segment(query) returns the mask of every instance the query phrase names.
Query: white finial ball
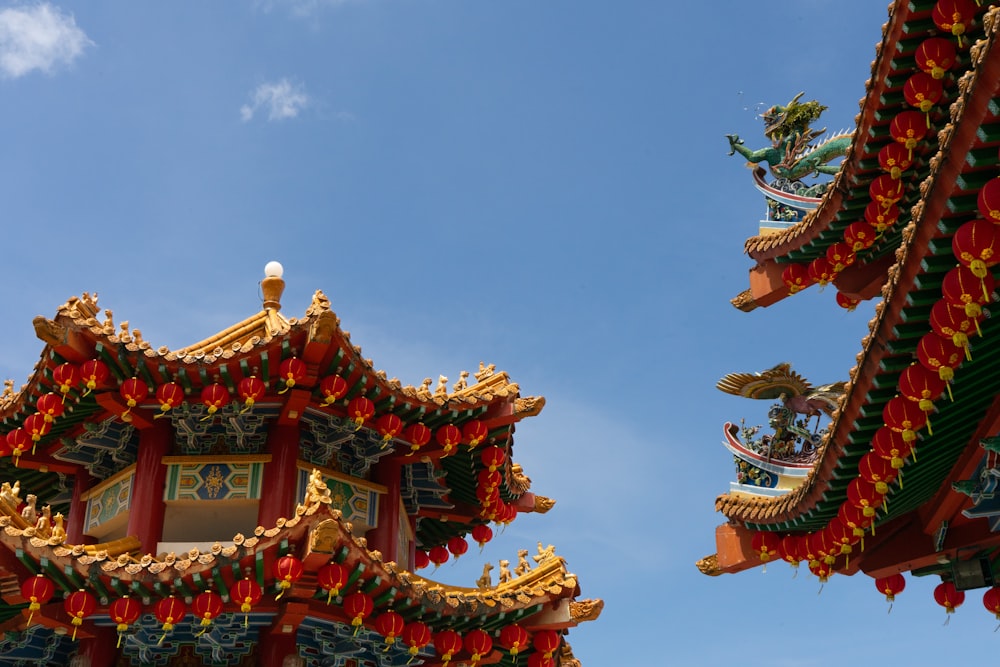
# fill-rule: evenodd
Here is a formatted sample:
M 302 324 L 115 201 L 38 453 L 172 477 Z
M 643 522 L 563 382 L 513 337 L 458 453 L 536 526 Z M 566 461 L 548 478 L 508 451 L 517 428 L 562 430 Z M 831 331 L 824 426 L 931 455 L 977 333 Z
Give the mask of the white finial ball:
M 283 268 L 282 264 L 276 261 L 270 261 L 265 265 L 264 270 L 265 276 L 268 277 L 281 278 L 283 275 Z

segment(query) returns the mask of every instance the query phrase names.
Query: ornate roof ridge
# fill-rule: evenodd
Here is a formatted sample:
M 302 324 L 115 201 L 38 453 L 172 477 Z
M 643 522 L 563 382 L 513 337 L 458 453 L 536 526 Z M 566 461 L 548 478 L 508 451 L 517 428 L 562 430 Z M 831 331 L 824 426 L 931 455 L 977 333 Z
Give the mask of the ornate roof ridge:
M 961 161 L 949 160 L 958 125 L 967 120 L 968 100 L 976 94 L 991 95 L 976 86 L 982 65 L 996 49 L 994 60 L 1000 61 L 1000 47 L 997 43 L 1000 26 L 1000 7 L 992 7 L 983 17 L 985 36 L 970 47 L 972 62 L 969 70 L 958 80 L 960 95 L 950 108 L 950 122 L 939 133 L 938 150 L 931 159 L 932 167 L 929 175 L 920 185 L 921 200 L 914 205 L 910 222 L 902 229 L 902 240 L 882 289 L 882 301 L 876 305 L 876 314 L 869 323 L 869 334 L 863 338 L 856 365 L 851 369 L 840 409 L 836 411 L 813 470 L 801 484 L 789 493 L 779 497 L 765 498 L 729 493 L 718 496 L 714 507 L 730 519 L 749 523 L 774 524 L 790 521 L 812 510 L 821 499 L 834 475 L 836 463 L 844 451 L 845 443 L 866 402 L 866 396 L 873 386 L 873 376 L 879 373 L 880 361 L 889 354 L 885 342 L 897 338 L 892 329 L 901 323 L 900 314 L 916 276 L 922 269 L 920 265 L 928 251 L 930 240 L 940 231 L 924 220 L 938 220 L 962 167 Z M 929 199 L 933 210 L 927 211 Z
M 797 223 L 779 232 L 750 237 L 745 241 L 744 252 L 757 261 L 761 261 L 781 256 L 799 248 L 817 238 L 830 224 L 840 209 L 845 191 L 844 182 L 854 178 L 869 130 L 874 121 L 873 91 L 885 89 L 885 74 L 877 75 L 881 70 L 890 68 L 893 52 L 882 48 L 888 41 L 889 34 L 899 35 L 911 11 L 908 2 L 899 1 L 888 7 L 888 20 L 883 26 L 882 38 L 876 46 L 876 55 L 871 65 L 872 77 L 867 80 L 865 94 L 859 101 L 860 110 L 855 119 L 857 123 L 850 146 L 839 171 L 833 179 L 819 206 Z

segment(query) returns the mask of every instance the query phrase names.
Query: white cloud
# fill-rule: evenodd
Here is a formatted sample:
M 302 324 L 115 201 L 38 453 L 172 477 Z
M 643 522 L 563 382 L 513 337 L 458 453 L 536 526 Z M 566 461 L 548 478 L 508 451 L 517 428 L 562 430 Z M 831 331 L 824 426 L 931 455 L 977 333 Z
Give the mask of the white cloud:
M 308 106 L 310 99 L 302 86 L 292 84 L 286 78 L 279 81 L 260 84 L 251 95 L 251 103 L 241 107 L 240 112 L 243 121 L 249 121 L 259 112 L 266 113 L 268 121 L 278 121 L 296 117 L 302 109 Z
M 94 44 L 76 24 L 74 17 L 47 3 L 18 7 L 10 7 L 0 10 L 0 74 L 9 78 L 18 78 L 36 70 L 51 74 L 59 65 L 68 65 L 81 55 L 85 49 Z

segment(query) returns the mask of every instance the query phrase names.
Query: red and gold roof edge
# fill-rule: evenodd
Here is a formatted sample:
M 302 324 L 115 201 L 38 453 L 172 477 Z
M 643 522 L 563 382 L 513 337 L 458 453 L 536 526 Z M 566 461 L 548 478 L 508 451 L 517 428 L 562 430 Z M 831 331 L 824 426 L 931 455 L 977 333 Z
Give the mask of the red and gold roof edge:
M 197 581 L 217 582 L 223 575 L 230 592 L 235 583 L 234 570 L 245 571 L 250 579 L 261 554 L 264 569 L 256 577 L 266 591 L 256 610 L 278 613 L 285 603 L 307 604 L 309 615 L 332 617 L 350 624 L 351 618 L 337 605 L 329 605 L 316 572 L 331 561 L 362 575 L 341 590 L 341 595 L 363 587 L 372 598 L 384 600 L 377 606 L 400 610 L 420 607 L 422 617 L 488 617 L 541 607 L 539 618 L 522 623 L 527 628 L 565 629 L 598 617 L 604 603 L 599 600 L 575 600 L 580 591 L 576 576 L 566 571 L 565 562 L 550 549 L 538 555 L 537 566 L 506 582 L 477 589 L 449 586 L 418 576 L 382 559 L 381 552 L 368 550 L 364 538 L 354 537 L 338 511 L 330 507 L 329 491 L 315 475 L 305 504 L 299 504 L 290 519 L 279 519 L 272 528 L 258 527 L 250 537 L 238 535 L 225 547 L 217 543 L 204 554 L 196 549 L 160 558 L 123 551 L 136 542 L 127 538 L 100 545 L 66 545 L 64 532 L 27 526 L 17 513 L 0 502 L 0 595 L 7 604 L 25 604 L 18 581 L 40 574 L 47 577 L 56 573 L 74 590 L 77 581 L 99 599 L 97 614 L 102 614 L 119 595 L 105 593 L 124 586 L 132 594 L 148 600 L 160 599 L 165 588 L 173 594 L 190 597 L 202 590 Z M 284 604 L 275 597 L 278 581 L 272 570 L 277 559 L 288 554 L 297 559 L 302 572 L 280 596 Z M 51 616 L 49 624 L 70 624 L 61 610 L 61 602 L 39 612 Z M 229 600 L 225 609 L 240 611 L 240 602 Z M 24 626 L 24 616 L 8 622 L 7 626 Z M 93 581 L 102 581 L 105 591 L 94 588 Z
M 865 404 L 882 359 L 888 355 L 884 342 L 894 338 L 893 328 L 901 323 L 900 313 L 919 273 L 931 239 L 942 234 L 934 223 L 941 217 L 963 166 L 961 161 L 947 159 L 950 154 L 966 155 L 977 140 L 976 132 L 987 113 L 993 91 L 987 88 L 1000 79 L 1000 52 L 994 54 L 1000 28 L 1000 8 L 992 7 L 983 18 L 985 37 L 971 47 L 972 61 L 970 68 L 959 80 L 960 97 L 950 108 L 951 122 L 939 133 L 939 148 L 932 160 L 931 175 L 920 184 L 921 200 L 913 207 L 911 220 L 902 232 L 902 243 L 896 251 L 896 263 L 889 269 L 887 279 L 882 289 L 883 301 L 876 305 L 876 315 L 869 324 L 870 333 L 863 339 L 856 366 L 852 368 L 842 405 L 836 413 L 814 470 L 799 487 L 781 497 L 765 498 L 734 494 L 719 495 L 715 507 L 732 521 L 768 525 L 781 524 L 809 512 L 823 497 L 856 420 Z M 984 86 L 975 85 L 980 80 L 986 82 Z

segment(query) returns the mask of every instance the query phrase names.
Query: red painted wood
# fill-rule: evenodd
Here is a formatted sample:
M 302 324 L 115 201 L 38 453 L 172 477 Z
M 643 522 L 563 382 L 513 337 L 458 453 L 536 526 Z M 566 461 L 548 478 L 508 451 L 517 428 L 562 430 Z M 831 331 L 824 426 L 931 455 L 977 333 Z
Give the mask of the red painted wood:
M 155 553 L 156 547 L 162 536 L 165 508 L 163 499 L 167 468 L 162 462 L 162 458 L 170 453 L 173 440 L 173 432 L 169 423 L 156 423 L 153 427 L 140 431 L 140 440 L 132 489 L 132 499 L 126 534 L 138 537 L 144 553 Z
M 398 540 L 400 516 L 401 466 L 397 461 L 380 461 L 375 467 L 372 474 L 372 481 L 387 487 L 387 493 L 379 499 L 378 518 L 378 525 L 367 533 L 368 548 L 379 550 L 382 554 L 384 561 L 398 562 L 399 555 Z
M 258 524 L 267 528 L 273 527 L 279 517 L 291 517 L 297 500 L 296 487 L 297 483 L 300 427 L 296 424 L 274 424 L 268 433 L 268 447 L 273 459 L 264 466 L 262 495 L 258 512 Z

